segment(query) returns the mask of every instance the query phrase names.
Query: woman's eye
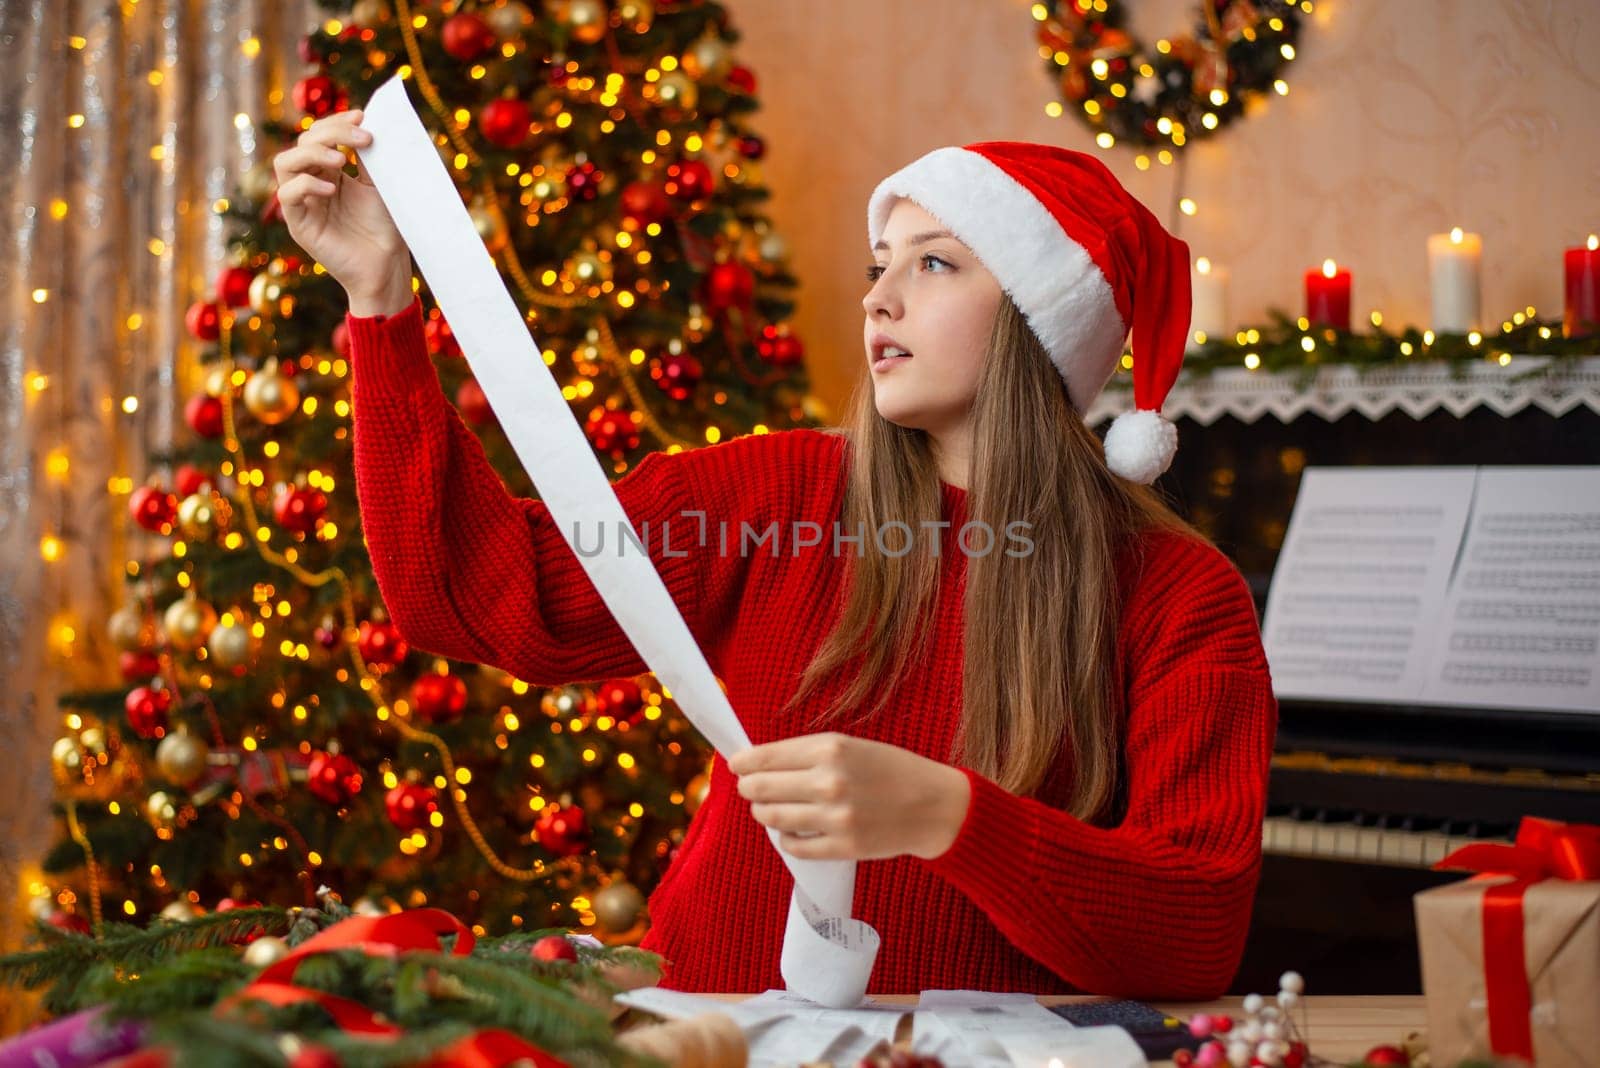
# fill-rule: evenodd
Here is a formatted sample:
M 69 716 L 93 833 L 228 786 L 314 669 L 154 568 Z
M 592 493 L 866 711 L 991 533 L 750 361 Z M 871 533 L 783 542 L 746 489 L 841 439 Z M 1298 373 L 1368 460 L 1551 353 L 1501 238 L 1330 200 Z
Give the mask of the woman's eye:
M 872 265 L 867 268 L 865 273 L 868 282 L 876 282 L 887 268 L 877 265 Z M 919 258 L 919 262 L 926 264 L 930 261 L 953 270 L 953 266 L 934 254 L 925 254 Z

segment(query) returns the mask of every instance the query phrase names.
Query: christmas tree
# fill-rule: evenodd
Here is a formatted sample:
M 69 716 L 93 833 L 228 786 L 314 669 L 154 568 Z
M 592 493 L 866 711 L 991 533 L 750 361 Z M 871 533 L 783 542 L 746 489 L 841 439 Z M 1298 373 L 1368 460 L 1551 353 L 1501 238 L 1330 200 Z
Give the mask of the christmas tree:
M 636 942 L 647 924 L 642 901 L 664 872 L 703 789 L 709 751 L 652 677 L 587 680 L 545 692 L 491 668 L 447 662 L 413 648 L 386 618 L 361 537 L 351 464 L 345 296 L 338 283 L 294 245 L 280 217 L 269 159 L 251 170 L 223 213 L 236 224 L 231 263 L 186 317 L 202 360 L 181 447 L 152 458 L 152 474 L 128 500 L 141 549 L 126 565 L 129 600 L 106 620 L 126 687 L 63 697 L 64 734 L 54 748 L 62 832 L 33 891 L 40 918 L 79 930 L 254 904 L 311 906 L 325 884 L 366 912 L 438 905 L 482 931 L 587 928 L 611 943 Z M 800 341 L 787 327 L 793 287 L 783 241 L 761 212 L 763 142 L 747 123 L 756 108 L 755 77 L 732 59 L 737 36 L 720 4 L 693 0 L 559 0 L 536 12 L 520 2 L 366 0 L 335 10 L 300 45 L 314 71 L 292 89 L 297 122 L 261 124 L 285 148 L 314 119 L 363 103 L 391 75 L 402 74 L 486 242 L 595 450 L 619 478 L 651 451 L 694 448 L 744 433 L 815 424 L 826 417 L 808 391 Z M 443 386 L 514 494 L 535 495 L 444 320 L 423 291 L 427 338 Z

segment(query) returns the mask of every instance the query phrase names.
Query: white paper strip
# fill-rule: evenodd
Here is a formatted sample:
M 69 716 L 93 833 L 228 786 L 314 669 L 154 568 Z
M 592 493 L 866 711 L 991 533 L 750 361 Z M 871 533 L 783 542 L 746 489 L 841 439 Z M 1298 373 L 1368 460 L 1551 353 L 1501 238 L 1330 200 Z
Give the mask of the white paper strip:
M 407 97 L 403 80 L 395 75 L 371 96 L 362 123 L 373 142 L 357 152 L 396 224 L 510 442 L 570 546 L 582 531 L 633 529 L 622 506 L 474 226 L 454 182 Z M 634 551 L 576 556 L 639 654 L 701 734 L 726 758 L 750 746 L 750 741 L 647 553 Z M 802 860 L 779 851 L 795 882 L 780 969 L 789 989 L 833 1008 L 855 1006 L 864 995 L 880 942 L 875 930 L 852 916 L 855 862 Z M 779 834 L 768 829 L 775 849 Z

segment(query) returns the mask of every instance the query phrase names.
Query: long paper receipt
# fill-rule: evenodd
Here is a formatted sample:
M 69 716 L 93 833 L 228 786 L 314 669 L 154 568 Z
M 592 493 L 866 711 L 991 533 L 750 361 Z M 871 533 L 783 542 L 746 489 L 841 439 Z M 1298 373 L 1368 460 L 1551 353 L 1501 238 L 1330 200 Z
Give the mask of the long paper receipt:
M 472 222 L 458 190 L 406 94 L 403 80 L 396 75 L 372 94 L 362 124 L 373 140 L 357 152 L 450 326 L 495 415 L 569 545 L 582 529 L 631 529 L 628 518 Z M 726 758 L 752 745 L 648 554 L 638 549 L 616 555 L 580 553 L 573 551 L 635 649 L 701 734 Z M 779 851 L 794 880 L 780 970 L 789 990 L 836 1009 L 857 1005 L 863 998 L 880 943 L 876 930 L 851 916 L 856 863 L 796 858 Z M 775 849 L 778 832 L 768 829 Z

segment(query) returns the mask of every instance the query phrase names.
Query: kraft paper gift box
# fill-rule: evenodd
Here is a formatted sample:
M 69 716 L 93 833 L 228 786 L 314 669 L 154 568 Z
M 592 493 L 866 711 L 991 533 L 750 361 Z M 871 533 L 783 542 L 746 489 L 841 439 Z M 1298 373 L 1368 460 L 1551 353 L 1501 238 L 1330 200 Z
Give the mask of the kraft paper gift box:
M 1520 1057 L 1544 1068 L 1590 1068 L 1600 1064 L 1600 828 L 1526 818 L 1519 829 L 1516 845 L 1473 845 L 1452 854 L 1435 866 L 1441 869 L 1465 868 L 1484 874 L 1419 893 L 1414 898 L 1427 1013 L 1431 1068 L 1452 1068 L 1467 1058 Z

